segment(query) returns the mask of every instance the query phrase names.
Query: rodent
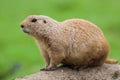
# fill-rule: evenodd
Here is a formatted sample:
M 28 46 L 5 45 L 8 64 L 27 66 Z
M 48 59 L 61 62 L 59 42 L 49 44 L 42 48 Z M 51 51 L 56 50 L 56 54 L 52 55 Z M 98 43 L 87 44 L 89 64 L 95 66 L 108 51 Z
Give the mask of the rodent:
M 114 59 L 109 59 L 107 58 L 109 51 L 109 46 L 107 41 L 102 31 L 96 25 L 89 21 L 82 19 L 70 19 L 60 22 L 57 21 L 47 16 L 41 15 L 30 15 L 32 16 L 28 16 L 21 24 L 21 27 L 24 32 L 30 35 L 34 38 L 36 42 L 39 47 L 45 62 L 45 68 L 41 69 L 42 70 L 52 70 L 56 69 L 57 65 L 61 64 L 65 65 L 76 66 L 100 66 L 105 63 L 104 62 L 112 64 L 117 63 L 118 61 Z

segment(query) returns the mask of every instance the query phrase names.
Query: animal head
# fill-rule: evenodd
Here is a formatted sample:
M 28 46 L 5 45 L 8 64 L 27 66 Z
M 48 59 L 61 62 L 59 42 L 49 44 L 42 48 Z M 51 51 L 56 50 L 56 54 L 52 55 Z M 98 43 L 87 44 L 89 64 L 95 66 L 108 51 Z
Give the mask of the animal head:
M 30 35 L 34 36 L 40 34 L 41 35 L 46 34 L 50 32 L 52 27 L 56 25 L 54 24 L 58 23 L 54 20 L 46 16 L 40 15 L 41 16 L 37 15 L 31 15 L 33 16 L 29 16 L 21 23 L 21 27 L 23 31 L 24 32 Z

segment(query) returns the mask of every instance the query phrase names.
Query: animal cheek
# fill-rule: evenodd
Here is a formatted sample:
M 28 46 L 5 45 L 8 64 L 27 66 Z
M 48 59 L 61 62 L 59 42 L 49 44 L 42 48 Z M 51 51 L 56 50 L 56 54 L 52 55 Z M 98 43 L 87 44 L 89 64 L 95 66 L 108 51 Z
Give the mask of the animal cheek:
M 38 26 L 34 28 L 37 30 L 39 30 L 39 26 Z
M 35 33 L 38 35 L 38 32 Z

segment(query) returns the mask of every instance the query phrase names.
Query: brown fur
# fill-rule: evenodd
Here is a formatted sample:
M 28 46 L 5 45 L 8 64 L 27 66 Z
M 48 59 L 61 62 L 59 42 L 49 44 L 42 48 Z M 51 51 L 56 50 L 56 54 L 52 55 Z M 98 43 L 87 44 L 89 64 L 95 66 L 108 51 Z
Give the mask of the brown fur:
M 102 32 L 97 26 L 90 22 L 82 19 L 71 19 L 61 22 L 59 22 L 51 18 L 46 16 L 42 16 L 32 15 L 33 16 L 28 16 L 21 24 L 23 31 L 34 37 L 36 42 L 40 49 L 44 58 L 46 65 L 47 66 L 43 69 L 46 70 L 54 69 L 60 63 L 67 65 L 80 66 L 97 66 L 102 65 L 105 61 L 109 63 L 112 62 L 115 63 L 112 59 L 110 62 L 109 61 L 107 58 L 109 51 L 109 47 L 107 42 Z M 34 19 L 38 20 L 34 22 L 31 21 Z

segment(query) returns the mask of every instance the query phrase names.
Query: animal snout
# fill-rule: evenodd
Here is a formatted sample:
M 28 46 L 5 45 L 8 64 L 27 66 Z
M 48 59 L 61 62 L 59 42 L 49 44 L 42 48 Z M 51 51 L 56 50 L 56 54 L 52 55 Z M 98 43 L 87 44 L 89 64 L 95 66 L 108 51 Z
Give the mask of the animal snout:
M 24 29 L 24 25 L 20 25 L 22 29 L 23 27 Z
M 25 25 L 21 24 L 20 26 L 23 32 L 28 33 L 31 31 L 27 28 L 26 27 Z

